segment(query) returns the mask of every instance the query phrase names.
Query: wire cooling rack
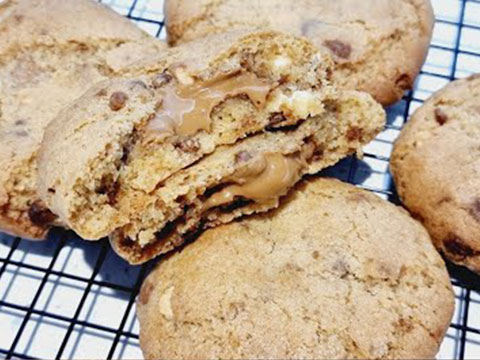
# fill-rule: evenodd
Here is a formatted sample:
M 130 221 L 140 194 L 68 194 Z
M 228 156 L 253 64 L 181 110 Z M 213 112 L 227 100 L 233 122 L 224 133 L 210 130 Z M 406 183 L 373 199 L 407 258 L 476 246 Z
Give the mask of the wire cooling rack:
M 107 242 L 87 243 L 69 233 L 58 230 L 53 233 L 49 242 L 34 243 L 0 234 L 0 358 L 70 358 L 83 359 L 102 358 L 137 359 L 142 357 L 138 342 L 139 329 L 135 314 L 135 297 L 150 266 L 130 267 L 111 251 Z M 389 109 L 386 129 L 365 150 L 365 157 L 362 161 L 350 157 L 325 173 L 368 189 L 393 202 L 398 202 L 388 170 L 388 164 L 393 142 L 411 113 L 420 106 L 423 100 L 452 80 L 480 71 L 480 0 L 433 0 L 437 21 L 429 55 L 414 91 L 407 93 L 404 99 Z M 452 324 L 437 358 L 452 359 L 480 358 L 480 278 L 463 269 L 449 265 L 456 296 L 456 309 Z M 107 5 L 136 22 L 141 28 L 158 37 L 165 38 L 163 0 L 102 0 Z

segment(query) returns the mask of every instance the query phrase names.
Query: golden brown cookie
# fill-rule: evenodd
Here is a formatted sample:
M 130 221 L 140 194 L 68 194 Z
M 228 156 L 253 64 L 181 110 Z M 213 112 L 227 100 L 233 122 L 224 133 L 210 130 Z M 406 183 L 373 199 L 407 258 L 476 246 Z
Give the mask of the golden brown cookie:
M 406 206 L 417 218 L 421 220 L 429 231 L 438 249 L 454 262 L 468 267 L 476 272 L 480 272 L 480 106 L 480 76 L 476 75 L 469 78 L 452 82 L 433 96 L 415 113 L 407 124 L 394 148 L 391 166 L 398 192 Z
M 82 237 L 94 240 L 111 234 L 112 243 L 119 254 L 132 263 L 140 263 L 172 249 L 203 228 L 220 225 L 242 215 L 269 210 L 277 206 L 279 200 L 304 174 L 316 172 L 350 154 L 357 152 L 382 129 L 385 117 L 383 109 L 366 93 L 338 90 L 330 85 L 331 59 L 305 40 L 276 32 L 237 33 L 215 36 L 171 49 L 161 57 L 136 65 L 131 77 L 113 80 L 99 84 L 59 116 L 47 129 L 40 157 L 40 193 L 50 209 Z
M 236 28 L 270 28 L 309 38 L 315 45 L 330 52 L 334 58 L 337 68 L 333 79 L 344 88 L 361 90 L 369 93 L 378 101 L 384 105 L 389 105 L 400 99 L 406 89 L 410 89 L 425 59 L 431 38 L 434 19 L 433 11 L 429 0 L 261 0 L 166 0 L 165 7 L 167 22 L 167 30 L 170 44 L 175 45 L 203 37 L 207 34 L 224 32 Z
M 404 211 L 368 192 L 332 179 L 313 179 L 298 186 L 281 207 L 267 214 L 255 216 L 205 232 L 201 237 L 178 253 L 173 253 L 161 261 L 143 284 L 137 303 L 137 311 L 140 323 L 140 344 L 146 359 L 385 359 L 434 359 L 451 319 L 454 307 L 454 297 L 444 262 L 434 248 L 425 229 Z
M 0 3 L 0 139 L 0 229 L 11 234 L 33 239 L 42 239 L 56 218 L 39 199 L 36 192 L 37 170 L 36 157 L 45 127 L 63 107 L 79 96 L 93 83 L 110 77 L 127 64 L 146 54 L 156 53 L 163 45 L 140 30 L 127 20 L 97 2 L 88 0 L 7 0 Z

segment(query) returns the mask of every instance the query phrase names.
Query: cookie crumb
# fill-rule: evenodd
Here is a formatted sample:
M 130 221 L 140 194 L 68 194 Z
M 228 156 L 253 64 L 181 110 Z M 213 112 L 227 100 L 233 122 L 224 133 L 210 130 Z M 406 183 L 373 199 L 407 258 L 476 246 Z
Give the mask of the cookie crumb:
M 324 40 L 324 45 L 330 49 L 336 56 L 344 59 L 348 59 L 350 57 L 352 49 L 350 44 L 347 44 L 341 41 L 337 40 L 326 40 L 325 42 Z
M 109 104 L 110 108 L 114 111 L 118 111 L 122 109 L 125 105 L 127 100 L 128 100 L 128 96 L 123 92 L 114 92 L 111 96 Z

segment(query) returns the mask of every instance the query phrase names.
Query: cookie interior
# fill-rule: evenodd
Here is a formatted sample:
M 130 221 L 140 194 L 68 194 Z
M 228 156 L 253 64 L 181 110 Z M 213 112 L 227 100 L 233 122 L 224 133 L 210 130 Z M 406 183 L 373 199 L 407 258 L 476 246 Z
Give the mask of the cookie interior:
M 277 126 L 295 125 L 303 119 L 325 112 L 323 99 L 335 90 L 328 83 L 332 63 L 328 56 L 322 55 L 306 41 L 275 33 L 259 33 L 232 39 L 217 37 L 195 44 L 173 49 L 149 62 L 139 65 L 124 77 L 98 84 L 54 120 L 48 128 L 40 154 L 40 172 L 39 191 L 51 210 L 83 238 L 94 240 L 106 236 L 119 227 L 127 224 L 130 214 L 144 210 L 145 204 L 140 198 L 153 192 L 161 183 L 180 170 L 191 165 L 220 146 L 234 143 L 241 139 Z M 135 193 L 140 201 L 125 207 L 115 198 L 118 193 Z M 199 55 L 192 60 L 192 53 Z
M 293 125 L 278 126 L 239 141 L 233 145 L 221 146 L 212 154 L 173 175 L 161 183 L 154 192 L 141 198 L 143 204 L 147 204 L 144 211 L 130 215 L 128 224 L 115 231 L 111 237 L 112 244 L 118 253 L 132 263 L 141 263 L 181 245 L 185 241 L 195 237 L 201 230 L 229 222 L 243 215 L 266 211 L 277 207 L 281 198 L 306 174 L 312 174 L 335 163 L 346 155 L 360 151 L 362 146 L 374 137 L 383 125 L 383 111 L 369 96 L 355 92 L 345 92 L 342 97 L 325 101 L 326 111 L 320 115 L 306 118 Z M 118 194 L 118 201 L 131 207 L 138 202 L 137 195 L 131 192 Z
M 61 134 L 61 139 L 52 146 L 42 148 L 41 165 L 42 179 L 40 186 L 44 199 L 52 210 L 83 238 L 95 240 L 115 232 L 114 243 L 126 244 L 124 255 L 132 262 L 144 261 L 183 242 L 188 235 L 204 226 L 214 226 L 246 213 L 266 210 L 276 206 L 279 198 L 304 175 L 334 163 L 347 154 L 356 152 L 382 128 L 385 113 L 370 96 L 361 93 L 336 90 L 330 83 L 332 64 L 330 57 L 322 54 L 305 40 L 274 32 L 262 32 L 240 37 L 220 52 L 216 49 L 215 40 L 225 45 L 224 37 L 213 38 L 196 45 L 190 44 L 172 50 L 152 64 L 139 66 L 139 71 L 131 76 L 99 84 L 59 117 L 49 130 L 51 138 Z M 265 200 L 242 193 L 204 208 L 208 197 L 219 187 L 254 182 L 272 167 L 271 158 L 277 165 L 286 162 L 288 182 L 282 183 Z M 220 211 L 232 207 L 232 203 L 245 196 L 250 204 L 246 206 L 233 205 L 234 211 Z M 192 62 L 191 54 L 197 50 L 200 58 Z M 65 165 L 61 172 L 53 171 L 58 164 Z M 245 164 L 236 163 L 235 156 L 245 159 Z M 248 180 L 238 173 L 243 171 L 248 172 Z M 182 181 L 186 173 L 192 174 Z

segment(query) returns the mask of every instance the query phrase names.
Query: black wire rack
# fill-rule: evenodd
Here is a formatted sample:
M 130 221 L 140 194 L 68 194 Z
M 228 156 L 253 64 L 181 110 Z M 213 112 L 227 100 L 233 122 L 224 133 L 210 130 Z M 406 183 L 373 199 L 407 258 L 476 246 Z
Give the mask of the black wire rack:
M 131 267 L 118 258 L 111 250 L 107 241 L 91 243 L 82 241 L 71 233 L 55 229 L 47 242 L 36 243 L 0 234 L 0 358 L 42 359 L 49 358 L 142 358 L 138 342 L 138 325 L 135 315 L 135 299 L 142 282 L 151 266 Z M 455 79 L 480 71 L 480 0 L 432 0 L 437 18 L 434 36 L 428 58 L 414 90 L 407 93 L 400 102 L 388 109 L 388 125 L 374 142 L 366 147 L 364 159 L 349 158 L 325 172 L 371 191 L 395 203 L 399 203 L 388 168 L 392 145 L 410 115 L 433 92 Z M 461 359 L 480 359 L 480 278 L 467 270 L 448 264 L 456 296 L 456 311 L 438 358 Z M 138 24 L 141 28 L 160 38 L 165 38 L 163 0 L 100 0 Z

